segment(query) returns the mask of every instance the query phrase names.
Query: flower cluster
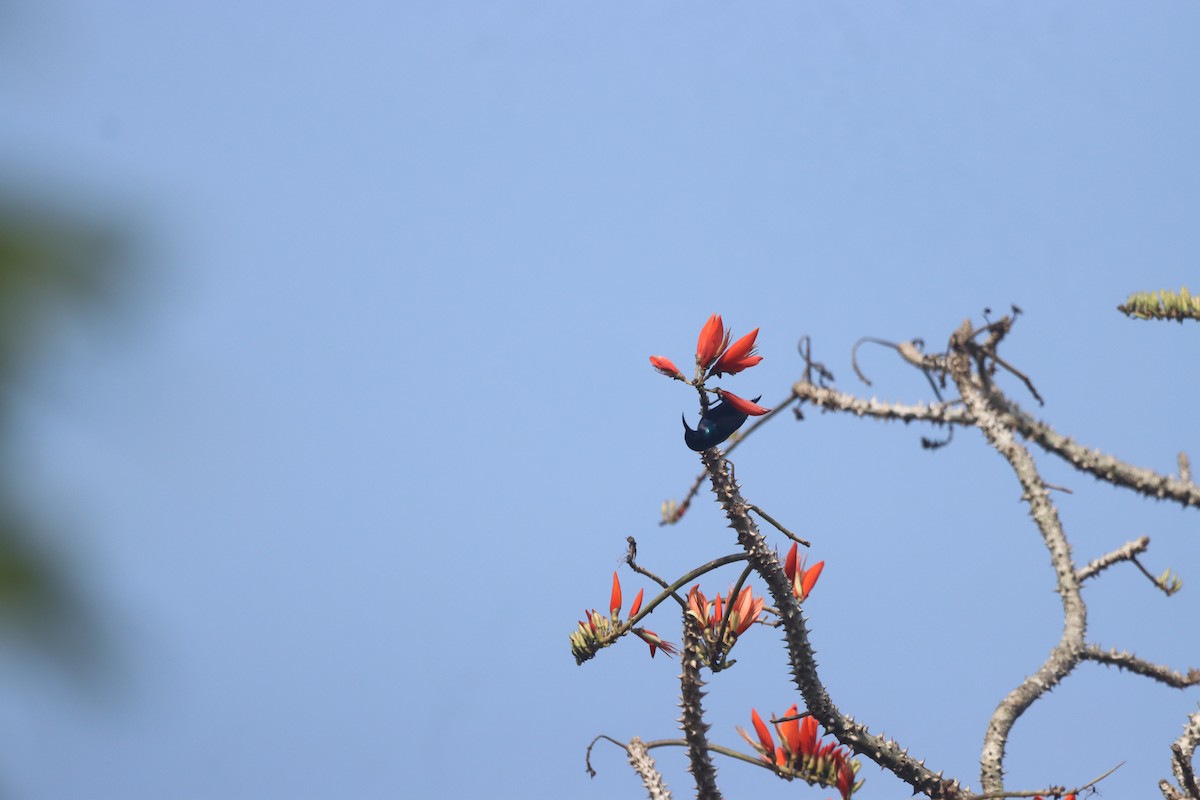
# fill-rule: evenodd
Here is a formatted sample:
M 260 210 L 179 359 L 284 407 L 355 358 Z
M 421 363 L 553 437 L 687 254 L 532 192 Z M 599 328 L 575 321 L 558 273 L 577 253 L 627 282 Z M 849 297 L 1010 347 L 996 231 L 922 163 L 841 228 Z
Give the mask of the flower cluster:
M 822 743 L 818 737 L 816 720 L 808 714 L 801 721 L 797 706 L 793 704 L 781 720 L 774 724 L 782 745 L 777 747 L 768 727 L 753 708 L 752 721 L 757 741 L 739 726 L 737 731 L 760 755 L 762 761 L 773 768 L 781 776 L 788 779 L 799 778 L 810 784 L 818 784 L 825 787 L 835 787 L 845 800 L 861 787 L 862 781 L 855 782 L 855 777 L 862 764 L 858 761 L 850 759 L 850 752 L 835 741 Z
M 585 621 L 579 621 L 578 626 L 569 636 L 572 652 L 578 665 L 593 657 L 597 651 L 610 645 L 625 632 L 632 632 L 649 645 L 652 658 L 659 648 L 669 656 L 677 652 L 676 646 L 660 638 L 652 631 L 641 628 L 630 628 L 629 623 L 638 615 L 642 605 L 644 590 L 639 590 L 630 609 L 629 615 L 625 622 L 621 623 L 622 591 L 618 575 L 614 571 L 608 617 L 594 609 L 585 612 Z
M 707 378 L 739 373 L 760 363 L 764 357 L 755 354 L 756 340 L 759 331 L 758 327 L 731 344 L 731 332 L 725 329 L 720 315 L 712 314 L 702 327 L 697 344 L 695 360 L 696 366 L 695 376 L 690 382 L 672 361 L 662 356 L 650 356 L 651 365 L 663 375 L 697 386 L 702 385 Z
M 805 569 L 804 560 L 799 557 L 797 544 L 793 543 L 785 562 L 785 573 L 791 583 L 795 596 L 803 603 L 814 587 L 823 569 L 825 562 L 821 561 Z
M 685 441 L 691 449 L 699 451 L 718 445 L 733 435 L 749 416 L 759 416 L 769 413 L 770 409 L 758 405 L 757 398 L 751 401 L 719 388 L 711 389 L 704 386 L 708 379 L 739 373 L 761 362 L 763 357 L 755 354 L 757 328 L 730 344 L 731 333 L 725 329 L 721 317 L 715 313 L 703 325 L 698 339 L 695 358 L 696 370 L 693 379 L 688 380 L 683 373 L 671 360 L 661 356 L 650 356 L 651 365 L 662 374 L 693 386 L 702 392 L 702 417 L 696 430 L 689 429 L 685 420 Z M 717 406 L 709 407 L 705 392 L 716 394 L 721 401 Z
M 703 632 L 703 645 L 699 654 L 703 662 L 716 670 L 734 662 L 722 663 L 724 656 L 733 646 L 741 635 L 761 616 L 765 602 L 763 597 L 754 597 L 751 587 L 743 588 L 734 600 L 731 588 L 729 601 L 725 601 L 719 593 L 713 601 L 708 601 L 697 584 L 690 590 L 688 598 L 688 614 L 698 622 Z

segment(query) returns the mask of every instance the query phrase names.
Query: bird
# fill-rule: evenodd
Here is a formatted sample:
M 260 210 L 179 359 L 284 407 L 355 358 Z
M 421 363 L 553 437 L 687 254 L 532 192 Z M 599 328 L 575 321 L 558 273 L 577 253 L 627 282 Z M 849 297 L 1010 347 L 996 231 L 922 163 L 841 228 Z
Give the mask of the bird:
M 682 418 L 685 431 L 684 438 L 687 446 L 694 451 L 702 451 L 720 444 L 725 441 L 743 425 L 749 415 L 740 411 L 723 399 L 703 413 L 695 430 L 691 429 L 686 422 L 686 414 Z M 761 395 L 753 401 L 758 402 Z

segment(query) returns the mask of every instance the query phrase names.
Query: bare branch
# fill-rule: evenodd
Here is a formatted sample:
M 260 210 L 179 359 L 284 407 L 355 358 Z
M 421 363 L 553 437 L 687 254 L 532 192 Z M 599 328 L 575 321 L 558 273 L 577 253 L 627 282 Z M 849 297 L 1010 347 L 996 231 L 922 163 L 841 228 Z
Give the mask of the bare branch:
M 1008 737 L 1017 718 L 1036 700 L 1060 682 L 1077 665 L 1086 630 L 1086 608 L 1080 595 L 1078 578 L 1056 508 L 1028 450 L 1016 441 L 1012 431 L 988 404 L 983 387 L 987 385 L 984 362 L 991 354 L 972 339 L 975 334 L 968 319 L 954 333 L 950 341 L 949 371 L 967 408 L 990 443 L 1010 464 L 1023 489 L 1023 496 L 1050 555 L 1064 614 L 1063 632 L 1059 642 L 1041 667 L 1001 701 L 989 721 L 981 757 L 981 782 L 984 793 L 1003 793 L 1003 761 Z
M 624 750 L 628 753 L 628 746 L 614 738 L 603 734 L 599 734 L 589 744 L 586 750 L 585 757 L 585 765 L 588 776 L 594 778 L 597 773 L 590 763 L 591 754 L 594 747 L 600 740 L 605 740 L 616 745 Z
M 1185 790 L 1192 800 L 1200 800 L 1200 787 L 1198 787 L 1192 765 L 1195 750 L 1200 741 L 1200 710 L 1190 715 L 1183 734 L 1171 746 L 1173 757 L 1172 770 L 1181 788 Z
M 1180 476 L 1176 478 L 1131 465 L 1093 449 L 1089 449 L 1058 433 L 1047 424 L 1032 417 L 1013 402 L 989 386 L 988 401 L 999 406 L 996 410 L 1004 424 L 1041 447 L 1067 461 L 1080 470 L 1102 480 L 1131 489 L 1147 496 L 1175 501 L 1187 506 L 1200 506 L 1200 486 L 1192 482 L 1185 456 L 1180 462 Z M 972 414 L 965 408 L 949 403 L 907 405 L 863 399 L 804 381 L 793 384 L 793 395 L 803 403 L 807 402 L 826 410 L 851 413 L 884 420 L 915 421 L 964 426 L 976 424 Z M 905 355 L 905 360 L 925 370 L 938 359 L 913 352 Z
M 1138 539 L 1127 543 L 1121 547 L 1092 561 L 1077 572 L 1077 582 L 1082 583 L 1098 574 L 1114 564 L 1127 560 L 1135 560 L 1134 556 L 1145 551 L 1151 542 L 1148 536 L 1143 536 Z
M 1164 800 L 1188 800 L 1185 796 L 1172 786 L 1165 780 L 1159 780 L 1158 786 L 1164 797 Z
M 990 399 L 1003 403 L 1004 421 L 1019 433 L 1078 469 L 1104 481 L 1133 490 L 1148 497 L 1170 500 L 1189 506 L 1200 506 L 1200 487 L 1190 480 L 1190 475 L 1175 477 L 1161 474 L 1149 469 L 1133 466 L 1094 449 L 1089 449 L 1058 433 L 1046 423 L 1035 419 L 1009 400 L 993 395 Z
M 1174 688 L 1186 688 L 1200 683 L 1200 670 L 1191 667 L 1186 674 L 1144 660 L 1127 651 L 1105 650 L 1096 644 L 1089 644 L 1084 649 L 1082 655 L 1085 659 L 1112 666 L 1147 677 Z
M 661 774 L 657 769 L 654 760 L 650 755 L 644 742 L 639 737 L 634 737 L 629 742 L 627 748 L 630 764 L 640 777 L 647 790 L 650 800 L 671 800 L 671 795 Z
M 1126 764 L 1122 761 L 1096 778 L 1074 789 L 1068 790 L 1064 787 L 1049 787 L 1045 789 L 1002 793 L 973 795 L 967 800 L 1000 800 L 1000 798 L 1023 797 L 1036 797 L 1062 795 L 1078 795 L 1102 781 Z
M 756 505 L 750 504 L 747 507 L 752 511 L 757 514 L 786 536 L 793 541 L 806 547 L 812 547 L 810 542 L 795 535 L 783 526 L 772 517 Z

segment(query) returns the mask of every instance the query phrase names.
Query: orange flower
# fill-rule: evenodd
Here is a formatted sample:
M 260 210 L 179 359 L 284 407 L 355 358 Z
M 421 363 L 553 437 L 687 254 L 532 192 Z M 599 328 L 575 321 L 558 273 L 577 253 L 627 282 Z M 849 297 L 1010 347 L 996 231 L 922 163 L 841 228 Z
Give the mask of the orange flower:
M 656 649 L 660 648 L 666 655 L 670 656 L 677 653 L 677 647 L 671 643 L 661 639 L 658 635 L 651 631 L 641 628 L 636 628 L 632 630 L 636 635 L 649 645 L 651 657 L 655 656 Z
M 762 361 L 762 356 L 754 355 L 755 339 L 760 329 L 756 328 L 729 346 L 712 367 L 711 374 L 718 377 L 724 374 L 735 374 L 756 365 Z
M 730 619 L 731 626 L 736 636 L 741 636 L 760 615 L 765 604 L 765 597 L 754 598 L 750 587 L 745 587 L 739 594 L 735 602 L 731 602 Z
M 641 608 L 642 601 L 643 599 L 644 589 L 640 589 L 631 607 L 629 617 L 631 619 L 637 615 Z
M 699 336 L 696 353 L 696 360 L 701 370 L 705 370 L 718 358 L 728 345 L 729 337 L 724 330 L 720 315 L 712 314 L 703 326 Z
M 682 373 L 673 362 L 666 358 L 661 356 L 650 356 L 649 359 L 653 367 L 660 373 L 677 380 L 686 381 L 686 379 Z
M 717 388 L 717 392 L 724 402 L 741 414 L 752 416 L 760 416 L 769 413 L 770 409 L 759 406 L 756 402 L 749 401 L 730 392 Z
M 622 605 L 622 595 L 621 588 L 617 572 L 614 570 L 612 591 L 610 597 L 610 612 L 614 618 L 619 617 Z
M 752 722 L 758 738 L 757 743 L 740 726 L 736 728 L 739 733 L 760 755 L 763 761 L 768 764 L 773 764 L 776 747 L 769 729 L 758 714 L 756 710 L 752 708 Z
M 757 737 L 757 741 L 741 728 L 737 728 L 738 732 L 759 754 L 762 761 L 786 778 L 799 777 L 808 782 L 836 788 L 845 800 L 862 785 L 854 781 L 860 763 L 851 761 L 849 751 L 833 740 L 822 744 L 818 737 L 817 721 L 810 714 L 799 720 L 798 708 L 794 703 L 784 715 L 784 720 L 774 724 L 782 745 L 777 748 L 769 728 L 752 708 L 752 721 Z
M 761 615 L 765 602 L 763 597 L 755 598 L 751 587 L 744 587 L 734 602 L 727 602 L 718 594 L 714 602 L 709 602 L 696 584 L 689 592 L 689 611 L 714 637 L 719 631 L 727 611 L 729 619 L 728 630 L 736 637 L 741 636 Z
M 600 650 L 611 645 L 630 630 L 627 625 L 641 610 L 645 589 L 640 589 L 634 600 L 627 619 L 621 621 L 622 593 L 618 573 L 614 571 L 609 608 L 610 612 L 607 616 L 594 609 L 585 612 L 585 619 L 578 622 L 578 626 L 569 636 L 573 654 L 579 664 L 591 658 Z M 660 641 L 653 633 L 645 632 L 654 639 L 653 643 L 640 629 L 633 629 L 633 632 L 652 644 L 651 655 L 653 656 L 655 648 L 660 647 L 668 653 L 675 653 L 674 645 Z
M 798 546 L 795 542 L 789 552 L 784 565 L 785 573 L 791 582 L 795 596 L 803 602 L 812 591 L 824 567 L 824 561 L 819 562 L 805 570 L 803 560 L 798 557 Z

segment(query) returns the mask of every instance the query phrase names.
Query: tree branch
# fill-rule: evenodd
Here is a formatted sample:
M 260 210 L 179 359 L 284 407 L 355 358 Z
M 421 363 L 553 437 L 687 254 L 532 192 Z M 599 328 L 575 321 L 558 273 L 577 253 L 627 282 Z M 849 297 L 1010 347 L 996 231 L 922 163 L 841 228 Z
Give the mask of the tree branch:
M 973 425 L 974 421 L 970 413 L 960 405 L 949 403 L 941 403 L 908 405 L 896 403 L 887 403 L 874 399 L 866 400 L 847 393 L 801 381 L 793 385 L 793 395 L 803 403 L 807 402 L 828 411 L 851 413 L 861 417 L 866 416 L 882 420 L 897 420 L 906 423 L 917 421 L 943 425 Z
M 1185 675 L 1168 667 L 1152 663 L 1142 659 L 1127 651 L 1118 651 L 1114 648 L 1109 650 L 1104 650 L 1097 644 L 1087 644 L 1082 653 L 1083 658 L 1144 676 L 1174 688 L 1186 688 L 1200 683 L 1200 670 L 1191 667 Z
M 1149 537 L 1143 536 L 1136 540 L 1129 542 L 1117 549 L 1094 560 L 1084 567 L 1077 571 L 1077 582 L 1082 583 L 1098 574 L 1114 564 L 1122 561 L 1133 560 L 1135 556 L 1148 548 L 1150 541 Z
M 1064 620 L 1062 637 L 1043 665 L 999 703 L 988 724 L 981 756 L 981 781 L 984 794 L 1003 793 L 1003 763 L 1008 737 L 1016 720 L 1037 699 L 1066 677 L 1078 662 L 1086 631 L 1086 609 L 1079 592 L 1079 583 L 1069 547 L 1055 507 L 1028 451 L 1015 440 L 1013 433 L 989 404 L 984 360 L 989 354 L 973 340 L 974 331 L 968 319 L 951 337 L 948 365 L 950 373 L 968 410 L 991 445 L 1009 462 L 1023 489 L 1023 498 L 1049 552 L 1063 608 Z M 971 370 L 973 361 L 978 375 Z
M 657 769 L 654 760 L 650 755 L 644 742 L 639 737 L 634 737 L 629 741 L 627 748 L 629 763 L 638 774 L 647 790 L 650 800 L 671 800 L 671 795 L 661 774 Z
M 944 779 L 910 756 L 894 740 L 885 740 L 870 733 L 867 728 L 842 715 L 833 703 L 817 674 L 815 658 L 799 603 L 779 561 L 748 512 L 749 506 L 741 496 L 739 488 L 733 480 L 726 461 L 717 447 L 702 451 L 701 456 L 715 494 L 757 573 L 764 581 L 780 613 L 793 679 L 800 691 L 808 709 L 823 727 L 842 744 L 874 761 L 920 792 L 934 798 L 955 798 L 961 793 L 958 782 Z
M 698 652 L 701 642 L 697 626 L 685 610 L 683 617 L 683 646 L 680 659 L 683 669 L 680 679 L 681 687 L 681 717 L 679 721 L 688 745 L 690 768 L 696 784 L 698 800 L 721 800 L 721 794 L 716 783 L 716 767 L 710 755 L 706 734 L 711 726 L 704 721 L 702 704 L 704 683 L 700 676 L 702 664 Z
M 1197 746 L 1200 741 L 1200 710 L 1190 715 L 1183 734 L 1172 745 L 1173 760 L 1172 769 L 1178 782 L 1192 800 L 1200 800 L 1200 787 L 1198 787 L 1191 763 Z

